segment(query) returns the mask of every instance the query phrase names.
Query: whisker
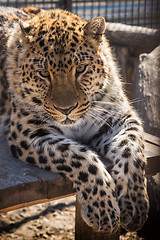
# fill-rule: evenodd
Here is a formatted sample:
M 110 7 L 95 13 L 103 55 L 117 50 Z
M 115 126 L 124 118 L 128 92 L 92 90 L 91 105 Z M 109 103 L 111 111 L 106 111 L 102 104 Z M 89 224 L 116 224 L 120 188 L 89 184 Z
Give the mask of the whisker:
M 105 124 L 106 124 L 111 128 L 112 128 L 111 124 L 107 122 L 108 116 L 106 120 L 106 116 L 103 117 L 103 116 L 98 113 L 98 112 L 94 110 L 94 112 L 90 109 L 88 112 L 90 115 L 91 116 L 99 122 Z M 102 113 L 102 111 L 98 111 L 101 113 Z
M 137 99 L 132 99 L 130 102 L 131 104 L 136 103 L 143 102 L 144 100 L 145 99 L 135 98 Z

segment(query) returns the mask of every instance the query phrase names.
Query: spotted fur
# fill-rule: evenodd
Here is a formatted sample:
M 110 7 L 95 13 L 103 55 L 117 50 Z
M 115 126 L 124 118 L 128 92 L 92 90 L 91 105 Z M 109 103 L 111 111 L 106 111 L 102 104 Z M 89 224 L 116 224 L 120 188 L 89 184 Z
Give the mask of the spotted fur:
M 30 164 L 34 164 L 47 170 L 59 172 L 69 178 L 73 183 L 81 204 L 82 215 L 87 224 L 98 231 L 115 232 L 120 224 L 125 228 L 131 231 L 141 228 L 146 220 L 148 212 L 148 198 L 146 190 L 145 170 L 146 160 L 144 156 L 143 131 L 141 122 L 137 115 L 130 105 L 122 89 L 121 83 L 108 41 L 104 38 L 105 22 L 102 17 L 94 18 L 88 23 L 72 13 L 62 10 L 40 10 L 27 8 L 22 10 L 1 8 L 0 16 L 1 20 L 0 31 L 1 50 L 0 57 L 0 77 L 1 81 L 0 96 L 0 103 L 1 123 L 9 126 L 9 142 L 11 151 L 14 156 Z M 110 162 L 112 166 L 110 175 L 105 167 Z

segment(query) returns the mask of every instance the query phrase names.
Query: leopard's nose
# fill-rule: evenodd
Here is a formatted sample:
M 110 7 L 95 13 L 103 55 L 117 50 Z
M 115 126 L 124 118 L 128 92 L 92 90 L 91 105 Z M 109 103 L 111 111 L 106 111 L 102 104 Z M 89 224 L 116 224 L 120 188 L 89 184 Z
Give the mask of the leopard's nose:
M 76 105 L 71 106 L 68 108 L 61 108 L 54 105 L 54 108 L 62 113 L 67 116 L 78 106 L 78 103 L 74 104 Z

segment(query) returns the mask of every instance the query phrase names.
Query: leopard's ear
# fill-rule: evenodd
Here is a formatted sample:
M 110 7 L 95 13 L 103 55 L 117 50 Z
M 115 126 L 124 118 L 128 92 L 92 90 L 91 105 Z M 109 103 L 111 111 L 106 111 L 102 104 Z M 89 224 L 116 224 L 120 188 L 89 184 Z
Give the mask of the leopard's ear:
M 97 40 L 99 39 L 100 41 L 100 38 L 105 31 L 105 19 L 102 17 L 97 17 L 95 18 L 94 18 L 89 22 L 85 25 L 84 30 L 85 35 L 95 39 L 97 38 Z
M 26 39 L 30 41 L 31 41 L 31 40 L 33 37 L 32 30 L 33 28 L 34 27 L 25 22 L 21 21 L 19 21 L 19 23 L 21 31 Z

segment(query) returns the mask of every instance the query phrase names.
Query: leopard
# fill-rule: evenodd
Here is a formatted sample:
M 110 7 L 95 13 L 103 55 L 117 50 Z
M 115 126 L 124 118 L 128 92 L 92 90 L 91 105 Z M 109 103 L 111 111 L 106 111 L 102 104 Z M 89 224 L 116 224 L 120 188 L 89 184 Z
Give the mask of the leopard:
M 124 90 L 121 76 L 109 42 L 105 36 L 106 26 L 105 19 L 99 16 L 88 21 L 71 12 L 61 9 L 47 9 L 25 8 L 21 9 L 0 7 L 0 40 L 1 44 L 0 53 L 0 106 L 1 124 L 8 134 L 8 143 L 13 156 L 29 164 L 35 165 L 46 170 L 58 173 L 72 182 L 81 206 L 81 215 L 85 222 L 96 231 L 104 231 L 109 234 L 115 233 L 120 226 L 129 231 L 135 231 L 142 228 L 148 216 L 149 203 L 146 185 L 145 168 L 147 163 L 144 153 L 144 141 L 143 124 L 136 111 L 128 99 Z

